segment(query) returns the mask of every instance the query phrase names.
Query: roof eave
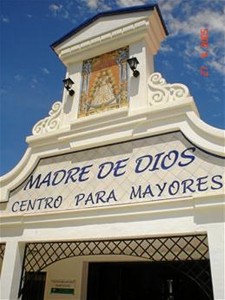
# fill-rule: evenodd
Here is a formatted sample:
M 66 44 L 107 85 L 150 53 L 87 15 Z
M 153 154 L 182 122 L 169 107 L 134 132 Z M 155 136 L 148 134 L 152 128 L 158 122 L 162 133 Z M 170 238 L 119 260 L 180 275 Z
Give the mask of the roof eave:
M 127 13 L 131 13 L 149 10 L 154 10 L 155 7 L 159 16 L 166 35 L 168 35 L 169 34 L 166 27 L 159 8 L 157 4 L 153 4 L 155 5 L 136 6 L 127 8 L 123 8 L 118 10 L 111 11 L 107 11 L 99 13 L 93 17 L 87 20 L 74 29 L 72 30 L 67 34 L 53 43 L 50 46 L 55 53 L 55 48 L 64 42 L 72 36 L 91 24 L 100 18 L 114 15 L 118 15 Z

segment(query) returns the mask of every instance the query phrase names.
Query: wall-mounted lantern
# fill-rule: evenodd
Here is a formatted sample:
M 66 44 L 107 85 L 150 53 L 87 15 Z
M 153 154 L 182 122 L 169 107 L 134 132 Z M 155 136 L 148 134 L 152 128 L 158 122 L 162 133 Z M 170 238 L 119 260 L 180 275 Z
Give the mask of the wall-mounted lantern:
M 133 72 L 133 76 L 136 77 L 137 77 L 141 74 L 140 73 L 137 69 L 136 71 L 137 66 L 139 63 L 138 59 L 136 57 L 132 57 L 132 58 L 127 59 L 127 63 L 128 63 L 130 68 Z
M 64 86 L 64 88 L 68 91 L 70 96 L 73 96 L 75 92 L 74 91 L 72 88 L 72 86 L 74 83 L 71 78 L 68 78 L 63 80 Z

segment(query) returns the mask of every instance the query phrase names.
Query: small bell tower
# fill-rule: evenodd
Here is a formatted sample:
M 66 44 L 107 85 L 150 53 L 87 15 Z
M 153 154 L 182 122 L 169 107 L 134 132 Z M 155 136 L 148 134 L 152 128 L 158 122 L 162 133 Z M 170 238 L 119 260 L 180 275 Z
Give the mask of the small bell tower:
M 65 85 L 62 104 L 62 112 L 63 116 L 62 127 L 68 126 L 68 123 L 79 121 L 87 117 L 97 118 L 101 116 L 110 114 L 110 118 L 121 111 L 126 111 L 128 115 L 143 109 L 148 105 L 147 94 L 147 82 L 150 74 L 154 72 L 154 56 L 160 48 L 160 44 L 168 34 L 157 5 L 142 6 L 100 13 L 52 44 L 52 48 L 56 53 L 67 69 L 66 77 L 64 81 Z

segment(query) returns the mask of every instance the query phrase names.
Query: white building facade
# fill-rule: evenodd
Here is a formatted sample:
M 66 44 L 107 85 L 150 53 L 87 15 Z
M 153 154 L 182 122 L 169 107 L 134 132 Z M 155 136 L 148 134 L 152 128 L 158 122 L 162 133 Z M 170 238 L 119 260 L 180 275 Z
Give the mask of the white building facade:
M 167 34 L 158 6 L 152 5 L 102 13 L 85 23 L 52 45 L 53 49 L 67 68 L 66 79 L 70 78 L 71 85 L 64 89 L 63 99 L 53 104 L 48 116 L 34 126 L 32 136 L 27 137 L 28 148 L 22 160 L 12 171 L 1 178 L 1 299 L 87 300 L 178 299 L 225 299 L 224 226 L 225 222 L 224 169 L 224 131 L 213 128 L 201 121 L 193 99 L 187 87 L 180 83 L 167 83 L 161 74 L 154 71 L 154 58 Z M 139 63 L 131 69 L 126 61 L 130 58 L 136 58 Z

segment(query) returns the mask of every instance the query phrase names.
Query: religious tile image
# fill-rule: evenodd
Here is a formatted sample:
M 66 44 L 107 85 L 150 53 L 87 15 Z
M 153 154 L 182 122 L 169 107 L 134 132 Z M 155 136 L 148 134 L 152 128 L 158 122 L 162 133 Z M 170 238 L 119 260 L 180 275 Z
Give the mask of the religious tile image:
M 82 117 L 100 112 L 127 106 L 128 104 L 128 79 L 127 60 L 129 56 L 129 47 L 124 47 L 84 61 L 82 71 L 82 87 L 79 111 L 79 117 Z

